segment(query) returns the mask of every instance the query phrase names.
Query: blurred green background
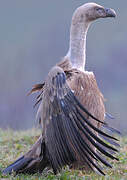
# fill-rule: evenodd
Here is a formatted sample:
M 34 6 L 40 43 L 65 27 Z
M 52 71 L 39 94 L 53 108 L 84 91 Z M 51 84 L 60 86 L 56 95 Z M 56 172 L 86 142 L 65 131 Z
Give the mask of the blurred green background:
M 69 42 L 69 31 L 72 14 L 77 7 L 89 1 L 73 0 L 66 1 L 54 0 L 24 0 L 20 1 L 14 0 L 1 0 L 0 5 L 0 127 L 18 129 L 26 129 L 34 126 L 36 111 L 33 107 L 35 100 L 35 95 L 28 97 L 26 95 L 33 85 L 43 81 L 51 67 L 61 59 L 67 53 Z M 106 7 L 110 7 L 115 9 L 117 13 L 117 19 L 100 19 L 91 25 L 87 38 L 87 65 L 86 69 L 95 73 L 99 87 L 107 100 L 105 103 L 107 111 L 116 117 L 114 120 L 110 120 L 112 125 L 120 129 L 122 132 L 127 133 L 127 56 L 127 1 L 113 0 L 99 0 L 94 2 L 98 3 Z

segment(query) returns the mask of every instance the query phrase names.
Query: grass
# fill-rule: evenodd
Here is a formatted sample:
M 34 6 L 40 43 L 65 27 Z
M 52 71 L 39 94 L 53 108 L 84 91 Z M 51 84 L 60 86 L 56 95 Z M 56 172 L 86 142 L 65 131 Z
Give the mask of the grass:
M 127 137 L 122 137 L 124 138 L 120 138 L 120 142 L 121 146 L 120 152 L 118 154 L 119 162 L 115 161 L 110 161 L 113 166 L 113 169 L 105 168 L 104 171 L 106 174 L 106 176 L 100 176 L 94 173 L 88 174 L 87 175 L 84 171 L 72 170 L 71 170 L 67 167 L 61 171 L 62 172 L 55 176 L 50 170 L 46 172 L 46 170 L 43 174 L 27 175 L 19 174 L 21 175 L 11 175 L 3 176 L 1 172 L 0 175 L 0 179 L 7 180 L 43 180 L 93 180 L 127 180 Z M 15 160 L 30 148 L 31 146 L 36 140 L 40 132 L 34 129 L 33 130 L 23 131 L 18 131 L 18 132 L 10 130 L 1 130 L 0 128 L 0 169 L 2 169 L 11 163 Z

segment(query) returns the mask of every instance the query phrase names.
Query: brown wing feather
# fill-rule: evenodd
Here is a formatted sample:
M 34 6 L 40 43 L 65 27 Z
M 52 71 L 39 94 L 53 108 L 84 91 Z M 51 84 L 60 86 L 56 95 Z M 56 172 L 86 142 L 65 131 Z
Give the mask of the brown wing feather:
M 73 90 L 76 97 L 78 97 L 79 100 L 84 107 L 93 115 L 99 119 L 102 119 L 100 120 L 104 121 L 105 110 L 104 103 L 104 98 L 97 85 L 95 77 L 93 73 L 89 73 L 85 72 L 77 71 L 77 73 L 74 73 L 72 78 L 67 80 L 69 87 Z
M 32 89 L 28 94 L 29 95 L 36 92 L 43 90 L 44 84 L 45 83 L 41 84 L 35 84 Z
M 80 90 L 77 90 L 77 86 L 82 85 L 84 78 L 84 74 L 79 71 L 71 70 L 72 75 L 71 75 L 66 82 L 66 76 L 62 69 L 58 67 L 54 67 L 49 73 L 46 81 L 42 99 L 43 99 L 39 109 L 42 109 L 41 119 L 47 150 L 48 150 L 49 160 L 53 169 L 55 174 L 59 170 L 65 165 L 75 163 L 83 162 L 83 165 L 87 164 L 90 169 L 97 169 L 100 173 L 104 174 L 101 169 L 96 163 L 96 161 L 100 161 L 107 166 L 111 167 L 111 165 L 101 156 L 96 152 L 96 149 L 103 154 L 113 159 L 118 159 L 110 154 L 110 150 L 117 151 L 115 148 L 109 145 L 100 139 L 97 135 L 97 132 L 107 137 L 115 140 L 115 138 L 109 136 L 103 132 L 98 130 L 98 119 L 94 118 L 84 107 L 82 107 L 86 105 L 84 102 L 83 106 L 80 102 L 81 98 Z M 93 101 L 94 106 L 98 101 L 98 97 L 94 94 L 92 99 L 89 100 Z M 95 94 L 98 90 L 98 95 L 101 100 L 103 100 L 102 95 L 97 88 L 95 92 L 93 87 L 93 91 Z M 94 115 L 98 115 L 99 109 L 93 110 Z M 89 102 L 88 98 L 88 104 L 87 109 L 93 102 Z M 91 89 L 93 84 L 94 79 L 92 79 Z M 102 120 L 104 120 L 104 109 L 103 114 Z M 101 106 L 97 103 L 96 106 Z M 76 84 L 72 86 L 73 82 Z M 87 97 L 83 96 L 82 99 Z
M 78 71 L 78 73 L 74 73 L 72 78 L 68 79 L 67 81 L 69 85 L 69 87 L 73 90 L 76 97 L 78 97 L 79 100 L 84 107 L 94 116 L 104 122 L 105 107 L 104 106 L 104 100 L 103 96 L 100 91 L 97 85 L 96 80 L 93 73 L 90 73 Z M 72 165 L 73 168 L 84 167 L 85 170 L 88 170 L 89 168 L 87 164 L 88 163 L 82 162 L 82 158 L 80 158 L 77 162 Z M 83 113 L 84 117 L 86 117 L 92 125 L 96 127 L 96 128 L 100 128 L 102 124 L 96 121 L 95 121 L 85 113 Z M 88 143 L 88 145 L 92 148 L 94 152 L 96 152 L 96 148 L 92 145 L 86 137 L 84 134 L 83 137 L 84 141 Z M 92 129 L 90 130 L 96 135 L 98 135 L 99 134 Z M 82 132 L 81 133 L 82 135 Z

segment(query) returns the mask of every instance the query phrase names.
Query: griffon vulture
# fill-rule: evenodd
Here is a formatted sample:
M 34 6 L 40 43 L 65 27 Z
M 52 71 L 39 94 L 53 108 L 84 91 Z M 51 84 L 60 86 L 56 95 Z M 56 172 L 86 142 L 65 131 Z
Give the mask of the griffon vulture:
M 116 13 L 113 9 L 105 8 L 104 7 L 94 3 L 87 3 L 77 8 L 73 15 L 71 24 L 70 35 L 70 44 L 68 54 L 57 64 L 51 69 L 44 83 L 42 84 L 35 85 L 31 92 L 40 91 L 40 94 L 37 98 L 37 105 L 40 101 L 40 105 L 37 113 L 39 117 L 42 128 L 42 133 L 38 140 L 28 152 L 2 171 L 5 174 L 13 172 L 20 173 L 29 173 L 42 172 L 45 167 L 51 167 L 55 175 L 63 166 L 68 165 L 72 168 L 83 168 L 86 170 L 93 170 L 99 172 L 104 175 L 102 168 L 102 164 L 112 168 L 111 163 L 108 163 L 104 156 L 108 157 L 112 159 L 119 160 L 112 153 L 119 151 L 115 148 L 118 146 L 116 138 L 108 134 L 100 129 L 102 125 L 106 128 L 110 128 L 104 121 L 105 115 L 104 98 L 97 85 L 93 72 L 88 72 L 85 70 L 86 52 L 86 36 L 89 27 L 93 21 L 100 18 L 115 17 Z

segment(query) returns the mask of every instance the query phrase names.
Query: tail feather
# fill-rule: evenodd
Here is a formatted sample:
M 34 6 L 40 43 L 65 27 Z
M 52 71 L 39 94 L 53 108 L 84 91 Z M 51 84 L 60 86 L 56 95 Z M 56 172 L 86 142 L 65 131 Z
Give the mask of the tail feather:
M 41 135 L 39 138 L 30 150 L 31 151 L 29 151 L 24 155 L 18 159 L 13 163 L 6 168 L 2 171 L 4 175 L 5 174 L 10 174 L 14 172 L 17 174 L 18 173 L 26 173 L 31 174 L 39 172 L 41 172 L 45 169 L 44 168 L 50 165 L 48 159 L 46 155 L 45 145 L 43 140 Z
M 27 158 L 23 156 L 17 160 L 13 163 L 3 170 L 3 174 L 11 174 L 13 172 L 19 172 L 23 170 L 33 159 L 34 158 L 27 157 Z

